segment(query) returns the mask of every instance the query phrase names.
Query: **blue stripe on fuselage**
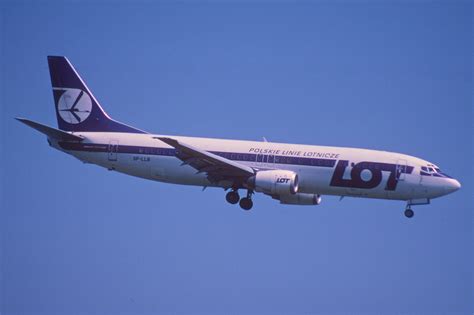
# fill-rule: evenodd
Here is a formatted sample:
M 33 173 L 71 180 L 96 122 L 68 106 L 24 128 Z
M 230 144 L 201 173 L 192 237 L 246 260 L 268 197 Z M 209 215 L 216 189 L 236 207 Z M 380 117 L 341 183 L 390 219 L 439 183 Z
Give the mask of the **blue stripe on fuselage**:
M 334 159 L 308 158 L 285 156 L 278 156 L 276 155 L 272 157 L 273 162 L 267 162 L 273 164 L 281 164 L 300 165 L 324 167 L 334 167 L 336 160 Z M 118 145 L 117 153 L 165 156 L 176 156 L 176 149 L 172 148 L 165 148 L 140 146 Z M 89 152 L 109 152 L 109 144 L 93 144 L 73 142 L 58 142 L 60 147 L 65 150 Z M 209 152 L 233 161 L 241 161 L 256 162 L 257 158 L 257 154 L 233 152 L 209 151 Z

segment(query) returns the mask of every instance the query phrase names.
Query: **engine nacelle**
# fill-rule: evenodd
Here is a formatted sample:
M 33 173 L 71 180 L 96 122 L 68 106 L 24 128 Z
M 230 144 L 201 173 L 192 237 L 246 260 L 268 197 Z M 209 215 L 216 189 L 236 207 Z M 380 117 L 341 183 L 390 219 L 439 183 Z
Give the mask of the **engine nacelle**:
M 284 170 L 268 170 L 264 171 L 258 171 L 255 176 L 250 179 L 250 186 L 252 186 L 255 191 L 264 193 L 272 195 L 279 195 L 283 196 L 296 194 L 298 191 L 298 176 L 295 172 Z
M 321 196 L 316 194 L 300 193 L 296 193 L 298 194 L 290 195 L 286 195 L 276 196 L 275 199 L 279 199 L 281 204 L 303 205 L 319 205 L 321 202 Z

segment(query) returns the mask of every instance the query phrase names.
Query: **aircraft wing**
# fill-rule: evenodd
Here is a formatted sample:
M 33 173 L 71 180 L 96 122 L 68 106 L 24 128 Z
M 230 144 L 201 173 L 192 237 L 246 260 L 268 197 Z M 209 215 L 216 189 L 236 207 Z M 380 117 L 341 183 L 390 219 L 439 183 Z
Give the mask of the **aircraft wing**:
M 69 133 L 64 131 L 47 126 L 28 119 L 22 118 L 14 118 L 17 120 L 32 128 L 33 128 L 51 138 L 62 141 L 81 141 L 85 140 L 83 138 Z
M 224 158 L 212 153 L 196 148 L 192 146 L 168 137 L 155 137 L 153 138 L 158 139 L 173 147 L 177 150 L 176 155 L 179 159 L 183 161 L 182 165 L 189 165 L 197 170 L 197 173 L 207 173 L 208 179 L 212 182 L 217 182 L 221 180 L 229 180 L 235 182 L 244 181 L 249 177 L 254 175 L 255 171 L 250 167 L 234 161 Z

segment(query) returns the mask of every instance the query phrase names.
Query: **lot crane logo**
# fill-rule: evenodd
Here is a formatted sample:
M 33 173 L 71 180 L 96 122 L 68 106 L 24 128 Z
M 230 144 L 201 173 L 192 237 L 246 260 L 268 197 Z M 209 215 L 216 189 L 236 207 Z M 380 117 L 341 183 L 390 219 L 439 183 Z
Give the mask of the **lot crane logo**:
M 64 91 L 58 101 L 57 107 L 60 117 L 66 122 L 70 124 L 77 124 L 82 122 L 86 120 L 89 116 L 91 112 L 92 108 L 92 104 L 90 96 L 85 92 L 83 90 L 71 88 L 62 88 L 56 90 L 60 90 Z

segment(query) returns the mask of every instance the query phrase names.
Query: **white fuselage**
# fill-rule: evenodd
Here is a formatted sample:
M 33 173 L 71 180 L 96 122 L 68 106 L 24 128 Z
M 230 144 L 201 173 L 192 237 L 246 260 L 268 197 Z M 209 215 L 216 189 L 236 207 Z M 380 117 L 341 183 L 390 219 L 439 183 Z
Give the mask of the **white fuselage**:
M 363 149 L 291 144 L 173 136 L 174 139 L 238 162 L 258 170 L 276 169 L 293 171 L 299 175 L 299 192 L 322 195 L 331 195 L 415 201 L 438 197 L 454 191 L 455 181 L 447 176 L 421 175 L 421 168 L 432 164 L 419 158 L 397 153 Z M 227 183 L 210 183 L 205 173 L 197 173 L 193 167 L 184 164 L 174 155 L 175 149 L 157 139 L 157 135 L 146 134 L 93 132 L 74 133 L 83 137 L 84 141 L 76 143 L 67 143 L 50 140 L 52 146 L 70 154 L 85 162 L 99 165 L 108 169 L 139 177 L 168 183 L 229 188 Z

